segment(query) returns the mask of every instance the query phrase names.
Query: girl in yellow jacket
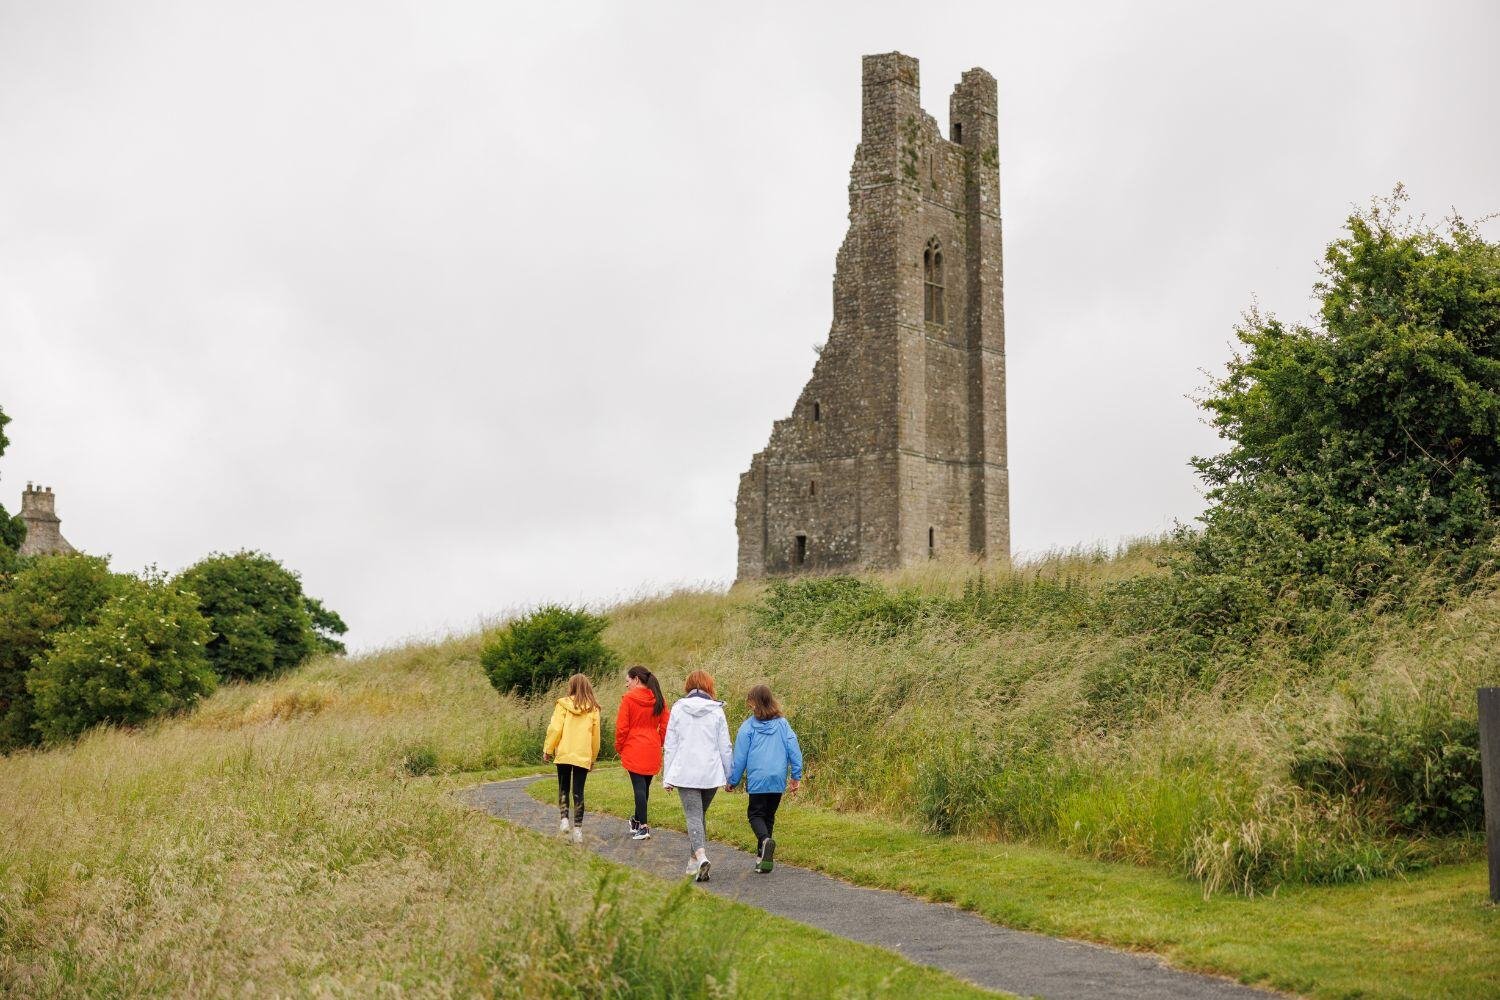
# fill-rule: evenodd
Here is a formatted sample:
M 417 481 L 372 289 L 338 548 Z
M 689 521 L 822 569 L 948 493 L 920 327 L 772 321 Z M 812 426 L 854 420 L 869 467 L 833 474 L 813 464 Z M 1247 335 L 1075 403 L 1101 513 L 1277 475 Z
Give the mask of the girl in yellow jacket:
M 597 759 L 600 747 L 600 709 L 589 679 L 581 672 L 570 677 L 567 696 L 558 700 L 546 733 L 543 751 L 543 761 L 556 761 L 559 790 L 560 834 L 571 834 L 574 843 L 582 843 L 581 825 L 584 815 L 584 788 L 587 775 Z M 573 817 L 570 825 L 568 801 L 570 788 L 573 801 Z

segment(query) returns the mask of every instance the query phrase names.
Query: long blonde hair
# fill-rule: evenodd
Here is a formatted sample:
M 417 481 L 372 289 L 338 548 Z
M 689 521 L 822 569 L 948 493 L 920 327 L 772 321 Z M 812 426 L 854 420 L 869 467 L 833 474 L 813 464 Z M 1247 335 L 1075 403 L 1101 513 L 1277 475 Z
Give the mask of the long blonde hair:
M 585 712 L 596 710 L 600 707 L 589 678 L 584 673 L 576 673 L 569 678 L 568 693 L 578 711 Z

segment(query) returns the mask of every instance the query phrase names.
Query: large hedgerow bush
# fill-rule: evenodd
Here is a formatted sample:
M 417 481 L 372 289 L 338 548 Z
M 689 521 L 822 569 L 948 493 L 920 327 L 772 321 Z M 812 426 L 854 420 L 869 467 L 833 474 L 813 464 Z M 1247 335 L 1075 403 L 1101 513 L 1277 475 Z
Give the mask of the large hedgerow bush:
M 1194 459 L 1212 501 L 1182 567 L 1195 578 L 1232 576 L 1252 583 L 1269 601 L 1294 592 L 1300 604 L 1321 607 L 1357 605 L 1374 599 L 1409 600 L 1431 564 L 1459 585 L 1493 569 L 1500 481 L 1500 247 L 1455 216 L 1440 230 L 1407 218 L 1400 187 L 1393 196 L 1349 217 L 1345 234 L 1327 247 L 1316 293 L 1321 304 L 1316 325 L 1290 324 L 1252 311 L 1236 332 L 1242 348 L 1202 402 L 1228 448 L 1220 455 Z
M 606 617 L 560 606 L 545 606 L 524 617 L 511 621 L 488 638 L 480 651 L 480 660 L 487 677 L 498 691 L 528 697 L 541 692 L 575 673 L 583 673 L 599 678 L 617 669 L 621 663 L 619 656 L 603 643 L 601 636 L 609 622 Z
M 340 617 L 304 592 L 298 575 L 264 552 L 243 551 L 232 554 L 212 554 L 184 571 L 176 579 L 182 587 L 196 595 L 199 608 L 207 618 L 214 634 L 207 648 L 208 659 L 218 677 L 225 680 L 252 680 L 280 675 L 318 652 L 343 652 L 343 647 L 336 637 L 348 630 Z
M 142 579 L 121 577 L 127 584 L 101 608 L 94 621 L 61 633 L 26 681 L 34 701 L 39 733 L 48 741 L 65 741 L 98 724 L 135 725 L 189 706 L 215 688 L 215 678 L 204 651 L 211 632 L 192 595 L 161 578 Z
M 111 572 L 105 559 L 81 555 L 59 555 L 27 559 L 0 592 L 0 753 L 41 742 L 33 699 L 26 682 L 28 676 L 52 648 L 56 639 L 69 630 L 94 623 L 107 602 L 125 590 L 127 578 Z

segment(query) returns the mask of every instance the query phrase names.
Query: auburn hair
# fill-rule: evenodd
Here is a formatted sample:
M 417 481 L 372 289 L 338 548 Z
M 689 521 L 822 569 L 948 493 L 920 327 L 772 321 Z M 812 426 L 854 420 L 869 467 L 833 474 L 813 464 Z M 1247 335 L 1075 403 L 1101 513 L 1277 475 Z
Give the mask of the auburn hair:
M 572 699 L 576 708 L 580 711 L 585 712 L 596 710 L 600 707 L 589 678 L 584 673 L 576 673 L 570 677 L 568 685 L 568 694 Z
M 650 670 L 643 666 L 636 665 L 631 667 L 627 670 L 627 676 L 636 680 L 645 686 L 654 697 L 653 716 L 660 716 L 665 708 L 665 699 L 658 680 Z
M 686 678 L 684 686 L 684 693 L 689 693 L 695 689 L 702 690 L 712 698 L 716 698 L 716 691 L 712 675 L 702 669 L 692 671 Z
M 757 720 L 766 721 L 783 717 L 782 709 L 767 685 L 761 684 L 752 687 L 747 694 L 747 702 Z

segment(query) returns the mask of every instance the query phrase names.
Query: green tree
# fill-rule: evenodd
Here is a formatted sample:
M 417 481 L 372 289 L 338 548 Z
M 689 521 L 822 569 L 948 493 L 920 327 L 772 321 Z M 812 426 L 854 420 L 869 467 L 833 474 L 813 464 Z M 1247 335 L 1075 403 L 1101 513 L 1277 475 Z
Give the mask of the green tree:
M 539 693 L 579 671 L 597 678 L 619 668 L 621 659 L 603 643 L 601 636 L 608 623 L 607 617 L 558 606 L 545 606 L 522 618 L 510 622 L 485 642 L 480 653 L 481 664 L 493 686 L 503 693 L 515 693 L 525 697 Z
M 94 623 L 108 601 L 123 592 L 127 579 L 110 572 L 105 559 L 80 555 L 59 555 L 28 559 L 0 595 L 0 753 L 40 742 L 34 703 L 25 680 L 43 660 L 59 636 L 69 630 Z
M 1203 402 L 1228 449 L 1221 455 L 1193 460 L 1210 489 L 1203 531 L 1192 544 L 1192 569 L 1199 574 L 1231 573 L 1253 577 L 1273 592 L 1293 588 L 1318 602 L 1361 601 L 1408 580 L 1410 570 L 1440 560 L 1462 579 L 1492 560 L 1500 482 L 1500 248 L 1456 216 L 1439 231 L 1406 217 L 1401 188 L 1347 219 L 1346 234 L 1327 248 L 1316 292 L 1321 304 L 1318 326 L 1289 325 L 1252 312 L 1236 332 L 1243 347 Z
M 308 596 L 304 600 L 315 632 L 315 640 L 320 652 L 341 655 L 347 652 L 346 645 L 338 638 L 348 632 L 348 626 L 338 613 L 326 607 L 321 600 Z
M 220 679 L 250 680 L 274 676 L 296 666 L 316 652 L 343 650 L 335 638 L 347 629 L 338 615 L 304 594 L 299 576 L 265 553 L 244 551 L 230 555 L 213 554 L 179 574 L 179 585 L 195 594 L 214 634 L 207 648 L 208 659 Z
M 7 554 L 12 554 L 17 551 L 25 538 L 26 531 L 24 523 L 19 516 L 13 516 L 9 514 L 3 504 L 0 504 L 0 549 L 8 552 L 0 551 L 0 572 L 8 572 L 11 562 L 2 557 Z M 0 456 L 3 456 L 9 441 L 4 429 L 11 420 L 0 407 Z
M 161 715 L 187 708 L 214 689 L 216 681 L 204 651 L 211 632 L 192 595 L 165 580 L 122 577 L 127 582 L 122 593 L 111 598 L 92 623 L 61 633 L 41 662 L 28 676 L 27 684 L 35 702 L 38 730 L 51 743 L 69 739 L 98 724 L 137 725 Z

